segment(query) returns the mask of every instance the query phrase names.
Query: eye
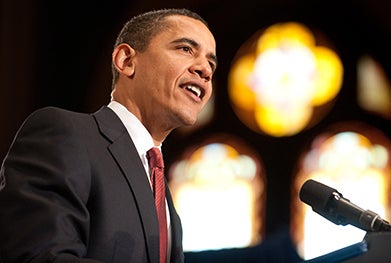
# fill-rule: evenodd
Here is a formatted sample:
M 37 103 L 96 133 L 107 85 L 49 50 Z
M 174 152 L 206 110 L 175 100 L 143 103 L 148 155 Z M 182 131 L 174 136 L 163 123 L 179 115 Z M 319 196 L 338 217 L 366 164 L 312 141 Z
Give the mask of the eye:
M 192 53 L 192 48 L 189 46 L 183 46 L 179 48 L 188 53 Z
M 215 63 L 211 62 L 209 62 L 210 67 L 213 73 L 215 71 L 216 67 Z

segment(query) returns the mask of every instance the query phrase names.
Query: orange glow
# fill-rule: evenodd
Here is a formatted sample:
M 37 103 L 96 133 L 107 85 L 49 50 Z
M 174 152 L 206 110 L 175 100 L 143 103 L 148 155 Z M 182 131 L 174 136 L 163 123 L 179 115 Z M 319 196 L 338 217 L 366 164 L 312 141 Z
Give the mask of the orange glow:
M 254 56 L 247 55 L 240 58 L 236 63 L 237 66 L 233 67 L 229 76 L 229 86 L 231 87 L 230 91 L 231 97 L 234 102 L 237 106 L 246 110 L 249 110 L 253 109 L 256 102 L 255 93 L 251 90 L 250 83 L 250 78 L 252 73 L 254 69 L 254 63 L 255 59 Z
M 379 63 L 378 63 L 372 58 L 368 56 L 364 56 L 359 60 L 358 67 L 358 102 L 361 107 L 366 110 L 380 115 L 386 118 L 391 119 L 391 84 L 384 70 Z
M 187 157 L 175 163 L 170 174 L 170 188 L 177 211 L 181 218 L 183 229 L 183 246 L 185 251 L 196 251 L 225 248 L 244 247 L 256 244 L 262 239 L 263 223 L 260 212 L 264 210 L 264 179 L 261 175 L 258 161 L 245 153 L 226 143 L 210 143 L 196 149 Z
M 303 130 L 310 124 L 314 117 L 314 110 L 332 101 L 341 89 L 343 68 L 342 64 L 335 52 L 326 47 L 316 45 L 315 36 L 302 24 L 292 22 L 277 24 L 269 27 L 257 38 L 256 42 L 247 43 L 247 47 L 255 47 L 254 50 L 242 47 L 240 54 L 234 62 L 229 73 L 228 86 L 229 95 L 235 110 L 241 120 L 251 128 L 257 131 L 266 133 L 276 137 L 293 135 Z
M 262 53 L 270 49 L 278 48 L 282 46 L 288 46 L 286 47 L 297 46 L 315 46 L 315 39 L 311 32 L 307 28 L 301 24 L 293 22 L 287 22 L 289 23 L 284 23 L 273 25 L 266 29 L 259 39 L 256 52 L 258 54 Z
M 305 123 L 308 123 L 312 113 L 312 108 L 296 107 L 291 106 L 287 111 L 282 111 L 273 107 L 257 107 L 255 110 L 255 118 L 259 126 L 263 131 L 267 133 L 278 137 L 288 135 L 292 135 L 300 131 Z M 289 131 L 285 128 L 288 126 L 290 127 Z
M 339 91 L 342 84 L 342 75 L 343 67 L 341 62 L 337 55 L 329 49 L 321 47 L 316 47 L 314 50 L 314 55 L 316 56 L 317 68 L 317 72 L 318 76 L 315 79 L 315 84 L 316 88 L 314 89 L 313 104 L 316 106 L 321 105 L 332 99 L 336 96 Z

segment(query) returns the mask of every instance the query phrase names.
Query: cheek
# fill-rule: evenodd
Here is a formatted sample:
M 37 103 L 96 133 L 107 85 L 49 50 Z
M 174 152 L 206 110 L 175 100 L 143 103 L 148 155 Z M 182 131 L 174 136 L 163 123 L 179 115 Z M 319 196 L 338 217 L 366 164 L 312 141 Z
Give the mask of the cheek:
M 162 70 L 164 70 L 167 76 L 176 77 L 182 73 L 183 71 L 184 66 L 183 68 L 180 64 L 179 61 L 168 61 L 161 66 L 163 66 Z
M 206 103 L 208 102 L 213 94 L 213 90 L 212 85 L 208 90 L 205 95 L 205 99 Z
M 153 72 L 155 78 L 162 78 L 166 79 L 169 78 L 173 78 L 178 72 L 178 63 L 175 63 L 175 61 L 165 60 L 160 59 L 150 63 L 150 68 Z

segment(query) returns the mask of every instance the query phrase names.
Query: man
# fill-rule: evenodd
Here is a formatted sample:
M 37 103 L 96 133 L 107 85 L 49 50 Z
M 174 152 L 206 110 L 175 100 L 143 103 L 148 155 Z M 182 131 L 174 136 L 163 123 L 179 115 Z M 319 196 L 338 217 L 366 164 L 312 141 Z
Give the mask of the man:
M 94 114 L 82 114 L 51 107 L 38 110 L 28 117 L 18 132 L 1 168 L 0 215 L 0 254 L 2 262 L 183 262 L 182 235 L 180 220 L 174 208 L 170 193 L 166 187 L 167 233 L 165 255 L 159 261 L 160 247 L 158 216 L 149 176 L 150 170 L 146 152 L 153 147 L 160 148 L 167 135 L 175 128 L 195 123 L 198 114 L 210 98 L 212 91 L 212 77 L 216 67 L 215 41 L 204 20 L 196 14 L 184 9 L 163 9 L 142 14 L 130 20 L 124 27 L 117 38 L 112 55 L 113 78 L 112 101 Z

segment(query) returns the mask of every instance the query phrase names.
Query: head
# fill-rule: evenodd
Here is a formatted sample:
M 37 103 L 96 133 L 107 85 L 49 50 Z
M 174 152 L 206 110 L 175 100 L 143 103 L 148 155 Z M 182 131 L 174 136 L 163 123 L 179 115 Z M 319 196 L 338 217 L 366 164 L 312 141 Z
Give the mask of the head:
M 142 14 L 135 17 L 125 24 L 118 37 L 115 44 L 112 58 L 113 72 L 113 99 L 120 102 L 139 118 L 152 135 L 156 134 L 160 137 L 165 137 L 171 130 L 184 125 L 190 125 L 194 123 L 198 114 L 210 98 L 212 91 L 212 77 L 217 65 L 215 40 L 206 23 L 200 16 L 186 9 L 163 9 Z
M 180 15 L 190 17 L 200 21 L 206 26 L 208 27 L 207 23 L 202 17 L 195 13 L 187 9 L 161 9 L 143 13 L 134 17 L 127 22 L 123 27 L 116 39 L 114 46 L 114 48 L 123 43 L 126 43 L 139 52 L 145 51 L 150 42 L 151 38 L 163 30 L 166 25 L 164 19 L 168 16 L 176 15 Z M 114 65 L 112 65 L 112 69 L 113 79 L 112 88 L 114 86 L 119 74 Z

